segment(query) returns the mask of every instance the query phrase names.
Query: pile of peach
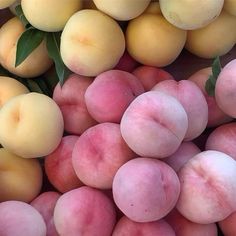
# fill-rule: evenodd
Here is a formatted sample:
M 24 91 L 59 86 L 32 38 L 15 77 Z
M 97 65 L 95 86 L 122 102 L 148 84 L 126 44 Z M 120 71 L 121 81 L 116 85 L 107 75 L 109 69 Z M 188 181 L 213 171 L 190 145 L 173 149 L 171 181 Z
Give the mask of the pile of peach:
M 19 77 L 30 80 L 53 69 L 53 62 L 48 56 L 45 41 L 19 66 L 15 67 L 17 40 L 25 29 L 20 19 L 14 16 L 0 28 L 0 65 L 13 75 L 0 77 L 0 170 L 0 236 L 7 236 L 112 236 L 205 236 L 217 236 L 219 227 L 225 236 L 236 236 L 236 121 L 236 59 L 232 59 L 223 66 L 214 85 L 214 97 L 206 93 L 205 84 L 215 69 L 210 67 L 195 71 L 190 77 L 177 81 L 174 75 L 162 67 L 172 64 L 184 48 L 201 58 L 212 58 L 230 53 L 236 43 L 236 3 L 230 0 L 206 0 L 203 5 L 187 5 L 179 9 L 180 0 L 162 0 L 158 1 L 139 0 L 116 0 L 119 4 L 109 0 L 94 0 L 87 5 L 79 0 L 64 1 L 22 0 L 21 5 L 27 19 L 34 28 L 47 32 L 57 32 L 62 31 L 60 49 L 62 60 L 72 72 L 62 86 L 59 82 L 54 88 L 52 97 L 30 90 L 19 81 Z M 0 8 L 6 8 L 17 1 L 3 0 L 0 4 Z M 197 14 L 197 18 L 186 12 L 190 9 Z M 223 34 L 227 35 L 220 44 L 219 39 Z M 204 139 L 204 148 L 197 141 Z

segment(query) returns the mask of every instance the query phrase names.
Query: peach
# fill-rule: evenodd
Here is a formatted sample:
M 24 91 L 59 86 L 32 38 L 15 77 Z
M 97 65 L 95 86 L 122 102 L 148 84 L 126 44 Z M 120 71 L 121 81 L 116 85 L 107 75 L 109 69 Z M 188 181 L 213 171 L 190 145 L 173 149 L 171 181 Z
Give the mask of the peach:
M 170 79 L 174 79 L 174 77 L 169 73 L 163 69 L 157 67 L 141 65 L 131 72 L 139 79 L 143 86 L 146 92 L 150 90 L 158 83 L 162 81 Z
M 236 163 L 234 159 L 226 154 L 218 151 L 208 150 L 209 151 L 204 151 L 196 155 L 192 158 L 182 167 L 178 173 L 181 189 L 179 198 L 176 206 L 179 212 L 190 221 L 201 224 L 208 224 L 223 220 L 236 210 L 236 201 L 235 197 L 236 191 L 236 184 L 235 180 L 236 176 Z
M 30 92 L 26 86 L 15 79 L 10 77 L 2 76 L 0 76 L 0 108 L 11 98 L 18 95 L 28 93 Z
M 108 189 L 112 187 L 112 182 L 115 175 L 120 166 L 121 166 L 126 162 L 136 156 L 127 145 L 123 139 L 121 135 L 120 128 L 119 124 L 105 122 L 92 127 L 87 130 L 80 136 L 78 140 L 75 144 L 72 155 L 72 163 L 75 171 L 79 179 L 85 184 L 89 186 L 98 188 L 103 189 Z
M 236 211 L 234 212 L 229 216 L 223 220 L 219 222 L 218 223 L 219 226 L 224 235 L 225 236 L 232 236 L 236 235 L 236 223 L 235 225 L 236 219 Z
M 57 236 L 59 235 L 56 230 L 55 227 L 53 219 L 54 209 L 57 201 L 60 196 L 60 194 L 56 192 L 50 191 L 48 192 L 44 192 L 37 196 L 30 204 L 32 206 L 41 214 L 46 224 L 47 230 L 47 236 Z
M 176 236 L 202 236 L 216 236 L 218 235 L 217 231 L 217 227 L 215 223 L 207 224 L 200 224 L 192 222 L 187 219 L 183 216 L 174 208 L 164 219 L 166 221 L 167 221 L 174 230 Z
M 125 37 L 120 27 L 116 21 L 107 15 L 97 10 L 85 9 L 77 12 L 69 19 L 64 28 L 61 37 L 61 44 L 60 46 L 61 56 L 65 64 L 72 72 L 86 76 L 96 76 L 101 73 L 112 68 L 117 64 L 124 52 L 125 48 Z
M 12 5 L 16 0 L 1 0 L 0 5 L 0 9 L 3 9 L 8 7 Z
M 192 140 L 200 135 L 205 129 L 207 125 L 208 119 L 208 108 L 206 100 L 202 92 L 194 82 L 187 80 L 182 80 L 178 81 L 172 80 L 166 80 L 159 83 L 152 88 L 153 91 L 157 91 L 164 92 L 170 95 L 175 97 L 182 105 L 187 113 L 188 119 L 188 128 L 184 138 L 184 140 Z
M 169 165 L 177 172 L 179 171 L 184 164 L 188 162 L 192 157 L 201 152 L 201 151 L 193 142 L 187 141 L 189 142 L 182 142 L 178 149 L 177 149 L 175 153 L 163 159 L 163 161 Z
M 30 78 L 38 76 L 44 73 L 51 67 L 53 62 L 49 57 L 47 52 L 45 39 L 19 66 L 15 67 L 16 53 L 17 44 L 18 40 L 21 35 L 25 30 L 25 29 L 21 21 L 16 17 L 14 17 L 6 22 L 0 29 L 0 64 L 6 69 L 12 73 L 18 76 L 25 78 Z
M 210 133 L 206 142 L 205 149 L 208 150 L 213 150 L 220 151 L 230 156 L 234 159 L 236 160 L 236 138 L 235 140 L 236 132 L 236 122 L 231 122 L 231 123 L 220 125 L 222 126 L 219 126 Z
M 169 213 L 174 207 L 178 199 L 180 191 L 180 185 L 178 177 L 175 171 L 169 166 L 160 160 L 142 157 L 130 160 L 120 167 L 115 176 L 112 187 L 114 201 L 120 210 L 130 219 L 137 222 L 149 222 L 159 220 Z
M 63 118 L 60 110 L 56 103 L 49 97 L 45 95 L 33 92 L 31 93 L 19 95 L 12 98 L 0 109 L 0 143 L 8 150 L 22 157 L 28 158 L 32 158 L 44 156 L 54 151 L 61 141 L 64 129 Z
M 117 223 L 112 234 L 112 236 L 136 236 L 134 235 L 143 236 L 154 236 L 152 235 L 159 236 L 163 236 L 161 235 L 170 236 L 175 236 L 175 233 L 168 223 L 166 221 L 162 220 L 151 222 L 141 223 L 130 220 L 127 216 L 123 216 Z
M 74 74 L 71 74 L 62 86 L 58 83 L 54 89 L 53 94 L 53 99 L 57 104 L 59 106 L 63 116 L 64 122 L 64 128 L 67 133 L 72 134 L 80 135 L 88 128 L 98 123 L 92 118 L 87 109 L 84 96 L 87 89 L 92 82 L 94 78 L 91 78 Z
M 25 16 L 32 26 L 38 29 L 43 31 L 52 32 L 61 31 L 64 27 L 66 23 L 73 14 L 82 8 L 82 0 L 70 0 L 69 2 L 66 0 L 59 1 L 55 0 L 51 1 L 43 0 L 21 0 L 21 4 L 23 12 Z
M 232 59 L 229 63 L 226 64 L 220 73 L 217 79 L 215 87 L 215 97 L 217 105 L 228 115 L 234 118 L 236 118 L 236 112 L 233 108 L 235 104 L 236 100 L 235 90 L 236 88 L 235 78 L 236 76 L 236 59 Z
M 147 14 L 162 14 L 161 11 L 159 1 L 151 1 L 148 6 L 145 10 L 144 13 Z
M 110 236 L 116 222 L 116 217 L 115 208 L 113 202 L 103 193 L 99 190 L 90 187 L 84 186 L 77 189 L 75 189 L 63 194 L 58 200 L 55 207 L 54 212 L 54 221 L 56 229 L 59 235 L 65 235 L 102 236 Z
M 72 152 L 79 137 L 80 136 L 71 135 L 67 135 L 69 136 L 64 136 L 61 140 L 61 141 L 57 148 L 50 154 L 45 157 L 44 168 L 45 166 L 45 172 L 47 176 L 50 183 L 59 191 L 63 193 L 68 191 L 79 187 L 83 185 L 83 184 L 78 178 L 76 174 L 72 165 Z
M 162 67 L 171 64 L 178 57 L 182 50 L 185 44 L 187 35 L 186 31 L 177 28 L 171 24 L 160 14 L 142 14 L 134 19 L 129 21 L 126 32 L 126 39 L 127 49 L 130 55 L 137 61 L 142 64 L 151 66 Z
M 42 174 L 42 169 L 37 159 L 25 159 L 7 151 L 6 149 L 0 147 L 0 202 L 11 200 L 17 200 L 27 202 L 29 202 L 38 195 L 41 190 L 43 177 Z
M 210 127 L 215 127 L 221 124 L 226 123 L 232 120 L 232 118 L 227 115 L 221 110 L 217 104 L 214 96 L 209 96 L 207 93 L 205 89 L 205 84 L 210 75 L 212 74 L 211 67 L 208 67 L 201 69 L 192 74 L 188 79 L 188 80 L 192 81 L 200 88 L 204 95 L 208 105 L 208 121 L 207 126 Z
M 26 203 L 19 201 L 7 201 L 0 203 L 0 235 L 9 236 L 13 235 L 36 236 L 45 236 L 46 234 L 46 225 L 40 213 L 34 208 L 30 205 Z
M 99 122 L 112 122 L 119 123 L 124 112 L 131 102 L 139 95 L 145 91 L 140 81 L 133 75 L 131 73 L 119 70 L 110 70 L 105 72 L 104 72 L 97 76 L 92 84 L 88 88 L 85 93 L 85 102 L 88 110 L 92 117 Z
M 224 0 L 224 4 L 223 9 L 232 15 L 236 16 L 236 4 L 235 0 Z
M 95 4 L 94 4 L 93 0 L 82 0 L 82 5 L 83 9 L 97 9 Z
M 124 21 L 130 20 L 137 17 L 138 16 L 143 13 L 151 1 L 152 0 L 140 0 L 135 2 L 135 5 L 133 0 L 118 0 L 114 1 L 106 0 L 93 0 L 93 1 L 98 9 L 103 12 L 109 15 L 113 18 L 117 20 Z
M 188 127 L 188 120 L 187 115 L 183 107 L 176 98 L 165 93 L 156 91 L 149 91 L 137 96 L 125 111 L 120 124 L 121 132 L 123 138 L 130 148 L 136 153 L 141 156 L 153 157 L 158 158 L 163 158 L 173 154 L 177 150 L 185 135 Z

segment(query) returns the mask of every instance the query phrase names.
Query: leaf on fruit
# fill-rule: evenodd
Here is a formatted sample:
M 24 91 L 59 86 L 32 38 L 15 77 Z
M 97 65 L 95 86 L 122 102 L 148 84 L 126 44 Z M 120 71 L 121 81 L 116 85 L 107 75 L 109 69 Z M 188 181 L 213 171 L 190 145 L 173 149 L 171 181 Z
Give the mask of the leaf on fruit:
M 15 67 L 16 67 L 22 63 L 40 44 L 43 40 L 45 35 L 45 32 L 39 30 L 32 27 L 24 31 L 18 40 L 17 45 L 16 56 Z
M 60 41 L 61 33 L 48 33 L 46 39 L 47 50 L 50 58 L 54 61 L 57 75 L 59 79 L 59 81 L 61 85 L 62 86 L 65 81 L 68 77 L 71 72 L 70 71 L 65 65 L 62 60 L 60 52 Z
M 15 7 L 15 11 L 17 16 L 21 21 L 26 29 L 30 27 L 31 27 L 31 26 L 29 22 L 26 18 L 23 12 L 21 5 L 18 5 Z
M 211 79 L 208 79 L 205 84 L 205 89 L 208 95 L 210 96 L 214 96 L 215 94 L 215 85 L 212 81 Z M 212 75 L 209 77 L 214 77 Z

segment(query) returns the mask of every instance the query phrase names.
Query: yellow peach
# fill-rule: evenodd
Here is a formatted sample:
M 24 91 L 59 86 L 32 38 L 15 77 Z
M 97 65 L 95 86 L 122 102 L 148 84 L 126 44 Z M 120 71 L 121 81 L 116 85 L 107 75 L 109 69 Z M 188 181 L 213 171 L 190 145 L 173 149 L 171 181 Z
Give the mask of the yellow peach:
M 1 0 L 0 3 L 0 9 L 3 9 L 8 7 L 13 4 L 16 0 Z
M 236 1 L 234 0 L 224 0 L 224 7 L 223 5 L 224 10 L 233 15 L 236 16 Z
M 151 1 L 147 8 L 145 9 L 144 13 L 153 14 L 162 14 L 161 12 L 160 5 L 158 1 Z
M 12 73 L 25 78 L 35 77 L 46 72 L 50 68 L 52 64 L 52 60 L 48 56 L 45 40 L 18 66 L 15 68 L 16 51 L 18 39 L 25 30 L 23 25 L 20 20 L 16 16 L 5 23 L 0 29 L 0 64 L 6 69 Z

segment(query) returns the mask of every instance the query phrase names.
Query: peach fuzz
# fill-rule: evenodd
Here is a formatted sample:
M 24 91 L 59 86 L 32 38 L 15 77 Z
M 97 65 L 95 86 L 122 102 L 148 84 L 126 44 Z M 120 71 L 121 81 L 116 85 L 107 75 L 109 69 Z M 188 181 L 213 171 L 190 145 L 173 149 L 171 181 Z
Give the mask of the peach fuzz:
M 187 35 L 186 31 L 177 28 L 171 24 L 160 14 L 145 14 L 145 13 L 129 21 L 126 31 L 126 40 L 127 50 L 132 57 L 141 64 L 146 65 L 160 67 L 166 66 L 170 64 L 178 57 L 182 50 L 185 44 Z
M 180 191 L 180 185 L 178 177 L 175 171 L 168 165 L 160 160 L 143 157 L 130 160 L 120 167 L 115 176 L 112 187 L 114 201 L 119 209 L 130 219 L 137 222 L 149 222 L 159 220 L 169 213 L 174 207 L 178 199 Z
M 225 236 L 232 236 L 236 235 L 236 211 L 234 212 L 229 216 L 223 220 L 219 222 L 218 223 L 219 226 L 224 235 Z
M 38 29 L 43 31 L 52 32 L 61 31 L 64 27 L 66 23 L 73 14 L 78 11 L 82 8 L 82 0 L 70 0 L 69 2 L 66 0 L 59 0 L 61 1 L 53 0 L 49 1 L 45 0 L 21 0 L 21 4 L 23 12 L 25 16 L 32 26 Z
M 45 236 L 46 234 L 46 225 L 40 213 L 34 208 L 30 205 L 26 203 L 19 201 L 7 201 L 0 203 L 0 235 L 9 236 L 13 235 L 36 236 Z
M 223 220 L 236 210 L 236 201 L 235 197 L 236 191 L 236 184 L 235 180 L 236 176 L 236 163 L 234 159 L 226 154 L 218 151 L 208 150 L 209 151 L 204 151 L 196 155 L 183 166 L 178 173 L 181 188 L 180 191 L 180 195 L 176 206 L 179 212 L 190 221 L 201 224 L 209 224 Z
M 67 135 L 69 136 L 64 136 L 61 140 L 61 141 L 57 148 L 51 153 L 45 157 L 44 168 L 45 166 L 45 172 L 50 183 L 59 191 L 63 193 L 68 191 L 79 187 L 83 185 L 83 184 L 78 178 L 72 165 L 72 153 L 79 136 L 71 135 Z
M 140 236 L 167 236 L 175 236 L 175 233 L 171 227 L 166 221 L 162 220 L 152 222 L 142 223 L 137 222 L 130 220 L 127 216 L 123 216 L 117 223 L 112 234 L 112 236 L 133 236 L 137 235 Z
M 205 149 L 208 150 L 213 150 L 220 151 L 230 156 L 235 160 L 236 160 L 236 122 L 232 122 L 230 123 L 221 125 L 216 128 L 211 132 L 206 141 Z
M 80 135 L 88 128 L 98 123 L 92 118 L 87 109 L 84 96 L 87 89 L 92 82 L 94 78 L 91 78 L 74 74 L 71 74 L 62 86 L 58 83 L 53 91 L 53 99 L 57 104 L 59 106 L 63 116 L 64 122 L 64 128 L 67 133 L 72 134 Z
M 80 136 L 78 140 L 75 144 L 72 155 L 72 163 L 75 171 L 79 179 L 85 184 L 89 186 L 98 188 L 103 189 L 108 189 L 112 187 L 112 182 L 115 175 L 120 166 L 122 166 L 125 162 L 137 156 L 133 152 L 127 145 L 123 139 L 121 135 L 120 128 L 119 124 L 105 122 L 92 127 L 87 130 Z
M 217 231 L 217 227 L 215 223 L 207 224 L 200 224 L 192 222 L 187 219 L 183 216 L 174 208 L 164 219 L 166 221 L 167 221 L 174 230 L 176 236 L 202 236 L 216 236 L 218 235 Z
M 8 7 L 12 5 L 16 0 L 1 0 L 0 5 L 0 9 L 3 9 Z
M 230 62 L 226 64 L 220 73 L 217 79 L 215 87 L 215 98 L 218 105 L 226 114 L 234 118 L 236 118 L 236 112 L 234 108 L 236 100 L 235 90 L 236 88 L 236 84 L 235 80 L 236 76 L 236 59 L 234 59 L 230 61 Z
M 110 236 L 115 225 L 116 221 L 116 214 L 114 204 L 106 195 L 99 190 L 86 186 L 84 186 L 77 189 L 75 189 L 63 194 L 58 200 L 55 207 L 54 212 L 54 221 L 57 231 L 59 235 L 65 235 L 102 236 Z
M 178 81 L 172 80 L 166 80 L 159 83 L 152 88 L 153 91 L 157 91 L 164 92 L 174 97 L 181 103 L 185 110 L 187 114 L 188 118 L 188 128 L 184 138 L 185 142 L 186 141 L 192 140 L 200 135 L 205 129 L 207 125 L 208 119 L 208 108 L 206 100 L 202 92 L 194 82 L 187 80 L 182 80 Z
M 163 158 L 173 154 L 176 151 L 183 140 L 188 127 L 188 120 L 187 115 L 183 107 L 176 98 L 165 93 L 156 91 L 149 91 L 137 96 L 125 111 L 120 124 L 121 132 L 123 138 L 130 148 L 136 153 L 141 156 L 153 157 L 158 158 Z
M 47 230 L 47 236 L 59 236 L 59 235 L 56 230 L 55 227 L 53 219 L 54 210 L 56 203 L 58 199 L 61 195 L 59 193 L 51 191 L 47 192 L 44 192 L 37 196 L 30 204 L 32 206 L 41 214 L 46 224 Z
M 177 172 L 179 171 L 184 164 L 188 162 L 192 157 L 201 152 L 201 151 L 193 142 L 189 141 L 187 142 L 182 142 L 178 149 L 177 149 L 175 153 L 163 159 L 163 161 L 169 165 Z
M 21 21 L 16 17 L 14 17 L 7 21 L 0 29 L 0 62 L 3 67 L 12 73 L 21 77 L 25 78 L 29 78 L 38 76 L 44 73 L 51 67 L 53 62 L 49 57 L 47 52 L 45 39 L 19 66 L 15 67 L 16 52 L 17 44 L 18 39 L 25 30 L 23 25 Z
M 63 118 L 60 110 L 56 103 L 49 97 L 45 95 L 33 92 L 30 93 L 16 96 L 10 99 L 0 110 L 0 143 L 8 150 L 22 157 L 29 158 L 33 158 L 45 156 L 54 151 L 61 141 L 64 129 Z
M 17 200 L 26 202 L 30 202 L 32 200 L 38 195 L 41 190 L 43 178 L 42 169 L 37 159 L 25 159 L 7 151 L 6 149 L 0 147 L 0 202 L 11 200 Z
M 232 120 L 232 118 L 227 115 L 221 110 L 217 104 L 214 96 L 209 96 L 206 91 L 205 88 L 205 84 L 210 75 L 212 74 L 211 67 L 207 67 L 199 70 L 192 74 L 188 79 L 188 80 L 192 81 L 200 88 L 204 95 L 208 105 L 208 121 L 207 126 L 210 127 L 215 127 L 221 124 L 226 123 Z
M 88 110 L 92 117 L 99 122 L 112 122 L 119 123 L 124 112 L 132 101 L 136 97 L 144 92 L 144 89 L 140 81 L 133 75 L 131 73 L 119 70 L 109 70 L 98 75 L 93 82 L 88 88 L 85 93 L 85 102 Z
M 60 50 L 62 59 L 67 67 L 73 72 L 85 76 L 96 76 L 101 73 L 114 67 L 119 61 L 125 50 L 125 38 L 121 28 L 116 21 L 107 15 L 97 10 L 85 9 L 77 12 L 70 18 L 62 32 Z
M 156 67 L 142 65 L 133 70 L 132 74 L 133 74 L 139 79 L 143 86 L 146 92 L 150 90 L 158 83 L 162 81 L 170 79 L 174 79 L 174 77 L 169 73 L 163 69 Z
M 27 87 L 26 86 L 15 79 L 10 77 L 2 76 L 0 76 L 0 108 L 11 98 L 18 95 L 23 94 L 29 93 L 29 91 Z

